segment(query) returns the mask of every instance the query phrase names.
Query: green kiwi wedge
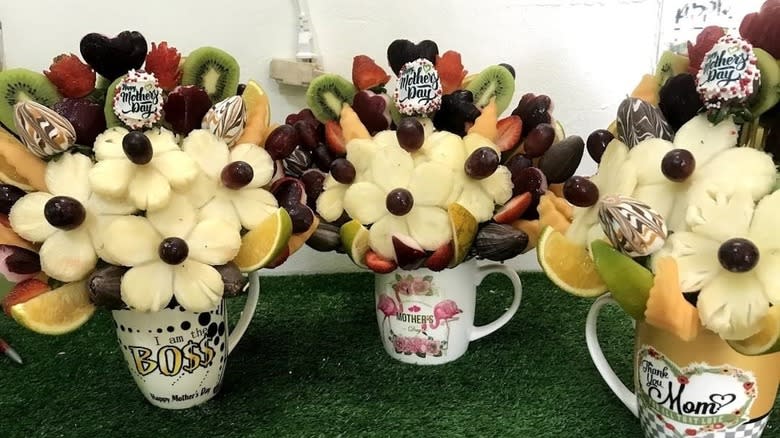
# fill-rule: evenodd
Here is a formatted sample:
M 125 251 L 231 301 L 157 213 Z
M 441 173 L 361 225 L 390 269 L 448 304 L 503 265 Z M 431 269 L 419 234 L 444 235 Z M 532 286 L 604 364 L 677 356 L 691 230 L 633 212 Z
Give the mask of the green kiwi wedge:
M 113 103 L 116 90 L 120 83 L 127 75 L 123 75 L 113 81 L 107 88 L 105 96 L 104 109 L 104 113 L 106 120 L 106 124 L 107 128 L 119 126 L 125 126 L 117 116 L 114 111 Z
M 510 71 L 504 67 L 499 65 L 495 65 L 486 68 L 475 78 L 468 84 L 467 89 L 473 93 L 474 97 L 474 104 L 481 109 L 488 105 L 492 97 L 496 100 L 497 113 L 500 114 L 508 107 L 514 93 L 515 85 L 515 80 Z
M 391 119 L 396 126 L 398 125 L 403 117 L 403 116 L 398 109 L 395 103 L 395 99 L 390 99 L 388 103 L 388 110 L 391 117 Z
M 325 74 L 317 77 L 310 83 L 306 93 L 307 104 L 317 119 L 324 123 L 330 120 L 339 120 L 341 109 L 344 103 L 351 104 L 356 93 L 356 89 L 352 83 L 346 79 L 336 74 Z
M 48 107 L 61 100 L 61 96 L 54 85 L 43 74 L 22 68 L 16 68 L 0 72 L 0 114 L 0 122 L 12 131 L 16 132 L 14 117 L 14 105 L 19 102 L 31 100 Z
M 240 69 L 238 63 L 234 57 L 223 50 L 212 47 L 202 47 L 190 53 L 186 58 L 182 66 L 182 85 L 196 85 L 205 89 L 212 102 L 217 103 L 229 97 L 236 95 L 239 81 Z
M 104 105 L 106 97 L 107 90 L 111 83 L 108 79 L 104 78 L 103 76 L 97 75 L 96 83 L 95 88 L 85 97 L 88 99 L 100 105 Z
M 750 108 L 753 117 L 758 117 L 776 105 L 780 100 L 780 66 L 771 54 L 761 49 L 754 47 L 754 52 L 757 58 L 757 65 L 760 71 L 761 83 L 760 88 L 753 104 Z
M 655 76 L 658 80 L 659 86 L 663 86 L 668 79 L 683 73 L 687 73 L 690 65 L 690 60 L 685 56 L 677 54 L 668 50 L 663 52 L 658 62 L 656 69 Z

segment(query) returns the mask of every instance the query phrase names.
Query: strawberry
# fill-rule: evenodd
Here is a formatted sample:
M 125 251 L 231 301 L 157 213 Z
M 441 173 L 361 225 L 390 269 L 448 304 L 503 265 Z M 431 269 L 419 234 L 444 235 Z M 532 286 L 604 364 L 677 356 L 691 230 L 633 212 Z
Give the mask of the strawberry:
M 32 278 L 18 283 L 11 291 L 8 295 L 6 295 L 2 302 L 3 311 L 10 316 L 11 308 L 15 305 L 26 302 L 38 296 L 51 290 L 48 284 L 37 279 Z
M 331 120 L 325 123 L 325 139 L 329 149 L 338 156 L 343 156 L 346 152 L 346 143 L 341 126 L 338 121 Z
M 690 62 L 689 69 L 689 73 L 695 76 L 699 71 L 705 56 L 725 33 L 721 27 L 715 26 L 708 26 L 703 29 L 696 38 L 696 43 L 694 44 L 689 41 L 688 44 L 688 54 Z
M 73 54 L 68 55 L 62 54 L 54 58 L 52 63 L 48 71 L 44 71 L 45 76 L 55 85 L 62 95 L 66 97 L 77 98 L 84 97 L 93 91 L 95 87 L 96 77 L 95 71 Z
M 289 257 L 291 252 L 289 246 L 285 247 L 277 257 L 267 265 L 264 267 L 268 269 L 273 269 L 277 267 L 282 265 Z
M 749 14 L 744 17 L 739 29 L 740 35 L 756 47 L 763 49 L 776 58 L 780 58 L 780 29 L 777 25 L 780 14 L 780 0 L 767 0 L 762 6 L 759 12 Z
M 145 68 L 147 72 L 153 73 L 158 80 L 158 85 L 165 90 L 169 91 L 179 85 L 182 76 L 182 72 L 180 66 L 181 55 L 176 48 L 168 46 L 167 42 L 163 41 L 158 45 L 152 42 L 152 48 L 147 55 L 146 59 Z
M 526 211 L 532 202 L 533 198 L 530 192 L 525 192 L 512 198 L 493 216 L 493 220 L 497 223 L 502 224 L 509 224 L 520 218 Z
M 14 283 L 18 283 L 34 277 L 39 274 L 41 270 L 40 259 L 38 253 L 25 248 L 18 247 L 14 245 L 0 244 L 0 275 L 10 282 Z
M 365 255 L 365 262 L 366 266 L 376 273 L 384 274 L 389 273 L 393 271 L 397 268 L 397 264 L 393 260 L 389 260 L 384 258 L 372 250 L 368 250 Z
M 468 72 L 464 68 L 462 64 L 460 52 L 449 50 L 442 55 L 437 57 L 435 66 L 438 71 L 444 95 L 449 94 L 460 88 L 463 81 Z
M 513 115 L 502 119 L 497 122 L 497 134 L 495 142 L 500 151 L 505 152 L 514 149 L 520 141 L 523 126 L 522 119 L 518 116 Z
M 372 89 L 378 87 L 384 86 L 389 81 L 390 77 L 381 67 L 376 64 L 374 60 L 367 56 L 363 55 L 358 55 L 353 58 L 352 76 L 352 80 L 355 86 L 360 90 Z
M 434 251 L 430 257 L 426 260 L 425 265 L 428 269 L 438 272 L 448 267 L 454 256 L 454 250 L 453 243 L 451 240 Z

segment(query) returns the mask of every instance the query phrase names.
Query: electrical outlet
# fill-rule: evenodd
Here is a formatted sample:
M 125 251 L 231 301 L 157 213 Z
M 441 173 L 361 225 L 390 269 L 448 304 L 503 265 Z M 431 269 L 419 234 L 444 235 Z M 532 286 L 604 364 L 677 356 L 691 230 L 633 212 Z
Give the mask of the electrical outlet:
M 285 59 L 272 59 L 270 67 L 270 76 L 281 84 L 296 86 L 307 87 L 314 78 L 324 73 L 318 64 L 311 62 L 300 61 Z

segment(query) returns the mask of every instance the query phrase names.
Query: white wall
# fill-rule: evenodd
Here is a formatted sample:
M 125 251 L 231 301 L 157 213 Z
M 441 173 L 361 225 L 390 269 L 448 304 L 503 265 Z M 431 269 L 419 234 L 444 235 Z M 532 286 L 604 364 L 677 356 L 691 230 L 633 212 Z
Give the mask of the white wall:
M 511 63 L 518 71 L 516 100 L 525 92 L 549 94 L 555 102 L 555 116 L 563 122 L 568 132 L 586 137 L 592 130 L 608 125 L 620 100 L 631 90 L 642 74 L 652 71 L 657 49 L 659 0 L 614 0 L 592 1 L 562 0 L 453 0 L 449 1 L 417 0 L 372 1 L 366 0 L 309 0 L 309 7 L 325 69 L 349 76 L 353 55 L 366 53 L 386 67 L 386 47 L 395 38 L 434 39 L 442 51 L 452 49 L 460 51 L 467 69 L 474 72 L 497 62 Z M 213 45 L 231 52 L 241 63 L 242 79 L 258 79 L 270 94 L 275 121 L 304 106 L 303 89 L 279 86 L 268 77 L 269 63 L 273 57 L 292 57 L 295 50 L 295 12 L 293 0 L 251 0 L 212 2 L 197 0 L 137 0 L 130 2 L 83 0 L 35 0 L 13 1 L 0 1 L 0 13 L 8 68 L 22 66 L 36 70 L 46 69 L 55 55 L 64 52 L 78 53 L 79 39 L 87 32 L 114 34 L 127 29 L 141 31 L 150 42 L 165 40 L 185 53 L 203 45 Z M 294 255 L 277 273 L 355 270 L 345 256 L 330 254 L 323 256 L 307 249 Z M 517 269 L 536 269 L 535 255 L 531 254 L 510 262 Z M 579 170 L 587 173 L 596 167 L 587 159 Z

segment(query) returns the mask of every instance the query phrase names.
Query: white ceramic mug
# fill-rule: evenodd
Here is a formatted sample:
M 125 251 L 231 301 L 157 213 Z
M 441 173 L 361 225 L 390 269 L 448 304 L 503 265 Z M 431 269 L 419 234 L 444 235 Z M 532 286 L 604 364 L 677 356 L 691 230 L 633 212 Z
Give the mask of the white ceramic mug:
M 598 342 L 597 331 L 598 316 L 605 305 L 618 305 L 608 294 L 595 301 L 589 312 L 586 324 L 586 341 L 593 362 L 608 386 L 634 415 L 639 417 L 644 436 L 648 438 L 761 438 L 774 403 L 780 376 L 780 354 L 748 357 L 737 353 L 715 333 L 702 329 L 696 339 L 687 343 L 672 334 L 642 322 L 636 324 L 633 368 L 635 393 L 629 390 L 620 380 L 608 363 Z
M 491 264 L 479 267 L 473 260 L 461 264 L 454 268 L 436 272 L 425 269 L 410 270 L 376 275 L 375 283 L 376 310 L 380 334 L 385 349 L 390 356 L 403 362 L 421 365 L 432 365 L 450 362 L 462 356 L 466 351 L 470 342 L 481 338 L 497 330 L 507 323 L 518 310 L 522 295 L 522 287 L 518 274 L 502 264 Z M 502 273 L 512 281 L 514 292 L 513 300 L 507 311 L 492 323 L 482 326 L 474 326 L 477 287 L 485 277 L 492 273 Z
M 254 272 L 249 275 L 247 302 L 234 329 L 229 333 L 225 299 L 214 309 L 207 312 L 190 312 L 179 306 L 148 313 L 126 310 L 116 310 L 112 312 L 120 345 L 130 371 L 138 387 L 151 404 L 166 409 L 185 409 L 207 401 L 216 395 L 220 389 L 228 356 L 248 328 L 257 306 L 259 294 L 259 274 Z

